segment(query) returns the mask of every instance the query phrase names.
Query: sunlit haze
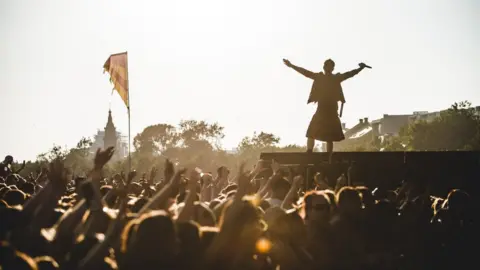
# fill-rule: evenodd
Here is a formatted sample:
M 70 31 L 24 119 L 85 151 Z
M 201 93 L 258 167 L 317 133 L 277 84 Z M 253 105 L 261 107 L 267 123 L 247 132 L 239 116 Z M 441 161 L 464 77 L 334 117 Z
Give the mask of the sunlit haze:
M 361 61 L 373 66 L 343 84 L 346 99 L 343 120 L 350 128 L 361 118 L 377 119 L 384 114 L 406 114 L 415 111 L 433 111 L 446 108 L 455 101 L 468 100 L 480 106 L 480 89 L 476 80 L 480 72 L 480 1 L 421 0 L 387 1 L 252 0 L 234 1 L 217 0 L 137 1 L 51 1 L 31 1 L 1 0 L 0 5 L 0 108 L 3 122 L 0 140 L 0 157 L 11 153 L 17 160 L 34 159 L 38 153 L 47 151 L 54 144 L 72 146 L 83 136 L 92 136 L 105 126 L 110 105 L 117 129 L 127 134 L 127 110 L 117 93 L 112 94 L 112 86 L 101 68 L 110 54 L 128 51 L 129 59 L 132 138 L 148 125 L 160 123 L 178 124 L 181 119 L 193 119 L 217 122 L 225 127 L 224 148 L 234 148 L 243 137 L 260 130 L 281 136 L 281 144 L 305 144 L 305 132 L 316 106 L 306 104 L 312 81 L 283 66 L 282 58 L 288 58 L 292 63 L 319 72 L 325 59 L 332 58 L 336 63 L 336 71 L 341 72 L 356 68 Z

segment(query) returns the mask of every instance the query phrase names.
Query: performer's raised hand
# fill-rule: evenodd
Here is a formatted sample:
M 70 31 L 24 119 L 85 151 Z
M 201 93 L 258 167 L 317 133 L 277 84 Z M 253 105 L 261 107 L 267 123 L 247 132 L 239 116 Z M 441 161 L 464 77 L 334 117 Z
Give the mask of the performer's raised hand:
M 292 65 L 290 61 L 286 59 L 283 59 L 284 64 L 289 67 L 293 66 Z

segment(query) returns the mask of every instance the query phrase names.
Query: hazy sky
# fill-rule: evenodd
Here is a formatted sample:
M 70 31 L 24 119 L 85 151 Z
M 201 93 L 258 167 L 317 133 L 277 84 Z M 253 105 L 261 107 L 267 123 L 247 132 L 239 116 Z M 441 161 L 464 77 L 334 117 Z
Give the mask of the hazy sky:
M 3 123 L 0 138 L 0 157 L 10 153 L 18 160 L 35 158 L 36 154 L 47 150 L 54 144 L 73 146 L 82 136 L 91 136 L 105 126 L 110 102 L 116 126 L 123 132 L 127 132 L 126 108 L 117 94 L 112 96 L 107 74 L 103 74 L 102 65 L 111 53 L 129 51 L 132 138 L 150 124 L 163 123 L 177 124 L 181 119 L 216 121 L 225 127 L 226 136 L 223 145 L 227 148 L 235 147 L 242 137 L 257 131 L 271 132 L 280 136 L 282 144 L 305 144 L 305 131 L 316 106 L 305 105 L 312 82 L 282 65 L 282 58 L 288 58 L 293 63 L 314 71 L 321 71 L 324 59 L 331 58 L 336 61 L 336 70 L 340 72 L 356 68 L 358 63 L 363 61 L 373 66 L 373 70 L 366 70 L 344 84 L 346 99 L 343 121 L 353 127 L 361 116 L 376 120 L 385 113 L 394 114 L 440 110 L 456 101 L 469 100 L 480 106 L 480 88 L 476 80 L 480 74 L 480 1 L 468 0 L 339 1 L 299 0 L 252 0 L 234 1 L 218 0 L 132 1 L 0 0 L 0 111 Z

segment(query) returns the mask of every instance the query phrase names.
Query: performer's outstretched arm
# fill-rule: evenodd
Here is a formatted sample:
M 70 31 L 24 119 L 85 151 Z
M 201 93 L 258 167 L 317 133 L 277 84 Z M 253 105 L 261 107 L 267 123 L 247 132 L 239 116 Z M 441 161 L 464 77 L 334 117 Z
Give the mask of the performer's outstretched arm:
M 356 69 L 337 75 L 341 78 L 340 79 L 341 82 L 350 78 L 358 74 L 363 68 L 361 67 Z
M 299 73 L 305 76 L 306 77 L 313 79 L 315 78 L 315 73 L 306 69 L 305 69 L 301 67 L 296 66 L 290 63 L 290 61 L 286 59 L 283 59 L 285 65 L 293 69 Z
M 341 82 L 350 78 L 356 75 L 367 66 L 363 63 L 360 63 L 359 65 L 360 67 L 356 69 L 340 74 L 336 75 L 339 76 Z

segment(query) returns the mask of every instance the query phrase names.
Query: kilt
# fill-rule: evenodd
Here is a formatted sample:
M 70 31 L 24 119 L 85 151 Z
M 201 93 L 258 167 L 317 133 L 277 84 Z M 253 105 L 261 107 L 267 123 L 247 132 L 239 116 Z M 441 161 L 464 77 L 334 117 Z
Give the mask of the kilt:
M 325 142 L 336 142 L 341 141 L 345 139 L 341 124 L 340 119 L 338 115 L 338 105 L 336 102 L 332 103 L 318 103 L 317 109 L 310 122 L 306 135 L 307 138 L 313 139 Z

